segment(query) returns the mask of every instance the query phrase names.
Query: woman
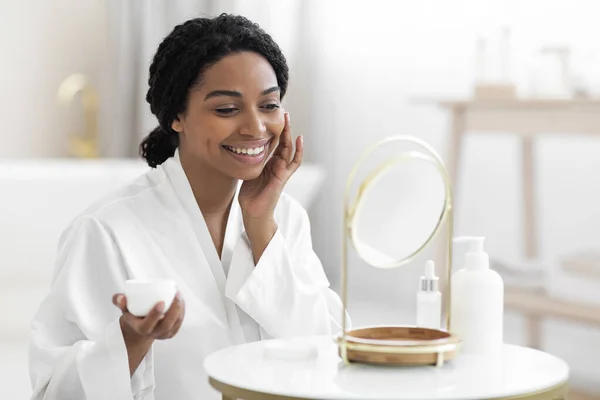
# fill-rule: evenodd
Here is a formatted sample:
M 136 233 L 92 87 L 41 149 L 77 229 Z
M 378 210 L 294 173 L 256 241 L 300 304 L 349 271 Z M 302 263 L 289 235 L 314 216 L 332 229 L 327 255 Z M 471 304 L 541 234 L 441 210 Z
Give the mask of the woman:
M 309 220 L 300 205 L 281 191 L 302 160 L 303 146 L 301 136 L 293 143 L 289 116 L 280 105 L 288 84 L 288 69 L 283 54 L 268 34 L 243 17 L 223 15 L 213 19 L 197 18 L 176 27 L 160 45 L 150 67 L 149 88 L 146 98 L 160 125 L 141 144 L 141 154 L 153 169 L 134 182 L 93 206 L 75 220 L 61 237 L 52 288 L 33 321 L 30 369 L 35 399 L 115 399 L 203 399 L 216 397 L 203 371 L 203 359 L 211 352 L 235 344 L 267 338 L 312 334 L 329 334 L 338 326 L 342 305 L 330 286 L 311 244 Z M 153 278 L 174 279 L 180 292 L 168 310 L 160 302 L 146 318 L 136 318 L 127 312 L 127 300 L 121 292 L 125 279 L 148 279 Z

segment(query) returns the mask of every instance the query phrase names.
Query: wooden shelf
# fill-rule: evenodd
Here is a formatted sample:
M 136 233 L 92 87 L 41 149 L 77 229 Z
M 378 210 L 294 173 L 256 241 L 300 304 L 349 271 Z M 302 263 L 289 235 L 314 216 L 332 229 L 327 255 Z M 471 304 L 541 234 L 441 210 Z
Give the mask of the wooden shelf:
M 592 279 L 600 281 L 600 251 L 596 250 L 588 250 L 586 251 L 582 251 L 566 256 L 561 259 L 561 267 L 568 271 L 585 279 Z
M 600 98 L 583 99 L 543 98 L 525 98 L 491 99 L 482 99 L 470 98 L 456 99 L 428 97 L 414 97 L 409 100 L 412 103 L 436 104 L 448 108 L 461 107 L 465 108 L 472 107 L 476 107 L 507 108 L 516 110 L 533 109 L 550 109 L 580 107 L 591 107 L 595 108 L 600 107 Z
M 600 326 L 600 305 L 597 306 L 589 304 L 561 299 L 554 298 L 543 292 L 529 291 L 523 289 L 507 288 L 505 292 L 505 308 L 519 311 L 524 313 L 529 316 L 557 318 Z

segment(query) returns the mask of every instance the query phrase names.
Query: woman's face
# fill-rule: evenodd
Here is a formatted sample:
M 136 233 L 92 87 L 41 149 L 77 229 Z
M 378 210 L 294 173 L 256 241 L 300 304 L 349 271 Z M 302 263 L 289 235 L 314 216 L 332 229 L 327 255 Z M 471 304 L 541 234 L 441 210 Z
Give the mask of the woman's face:
M 255 53 L 243 52 L 227 56 L 207 69 L 201 77 L 201 84 L 192 88 L 188 96 L 187 109 L 172 124 L 172 128 L 180 134 L 180 151 L 197 162 L 205 165 L 229 177 L 245 180 L 252 180 L 260 175 L 269 155 L 276 146 L 280 135 L 284 127 L 284 113 L 281 107 L 280 94 L 275 72 L 267 60 Z

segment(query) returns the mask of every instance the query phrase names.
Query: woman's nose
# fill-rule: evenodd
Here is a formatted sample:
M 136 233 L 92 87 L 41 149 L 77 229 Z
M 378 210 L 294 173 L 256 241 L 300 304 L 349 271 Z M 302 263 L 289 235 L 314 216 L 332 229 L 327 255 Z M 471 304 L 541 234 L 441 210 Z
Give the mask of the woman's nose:
M 240 134 L 245 136 L 260 137 L 264 135 L 267 130 L 266 123 L 260 113 L 256 112 L 248 112 L 246 116 L 244 116 L 242 125 L 240 129 Z

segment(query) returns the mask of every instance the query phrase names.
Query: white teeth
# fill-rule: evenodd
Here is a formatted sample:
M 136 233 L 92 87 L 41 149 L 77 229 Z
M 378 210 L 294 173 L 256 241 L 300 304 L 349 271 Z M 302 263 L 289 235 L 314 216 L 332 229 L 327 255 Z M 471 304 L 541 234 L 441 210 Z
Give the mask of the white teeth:
M 261 147 L 246 149 L 248 148 L 237 148 L 229 146 L 225 146 L 227 149 L 238 154 L 245 154 L 253 156 L 256 155 L 260 154 L 264 151 L 265 147 L 266 146 L 261 146 Z

